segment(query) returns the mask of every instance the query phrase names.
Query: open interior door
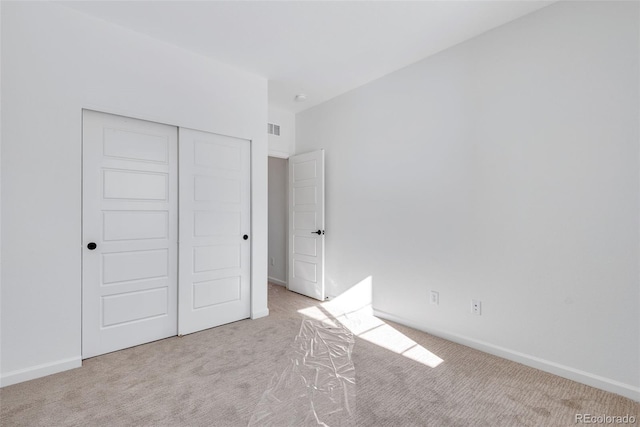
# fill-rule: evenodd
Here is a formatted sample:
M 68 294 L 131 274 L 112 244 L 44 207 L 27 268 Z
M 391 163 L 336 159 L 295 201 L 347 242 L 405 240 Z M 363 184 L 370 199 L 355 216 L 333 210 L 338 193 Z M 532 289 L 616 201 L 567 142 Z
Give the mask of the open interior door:
M 324 150 L 321 150 L 289 157 L 289 243 L 288 282 L 290 290 L 319 300 L 325 300 L 324 270 Z

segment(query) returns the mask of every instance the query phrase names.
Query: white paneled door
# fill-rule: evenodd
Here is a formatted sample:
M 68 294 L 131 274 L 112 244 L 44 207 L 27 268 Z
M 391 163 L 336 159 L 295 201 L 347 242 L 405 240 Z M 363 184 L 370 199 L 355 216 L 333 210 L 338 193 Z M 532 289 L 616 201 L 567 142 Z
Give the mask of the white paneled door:
M 290 290 L 319 300 L 325 300 L 324 272 L 324 150 L 320 150 L 309 153 L 289 157 L 289 263 L 288 281 Z
M 250 317 L 250 141 L 86 110 L 83 114 L 83 284 L 82 357 L 86 358 L 176 335 L 189 333 Z
M 83 295 L 82 356 L 86 358 L 175 335 L 177 331 L 177 196 L 178 175 L 177 170 L 177 127 L 85 110 L 83 116 Z
M 179 133 L 180 202 L 179 309 L 178 331 L 180 335 L 247 318 L 250 316 L 250 159 L 250 141 L 188 129 L 180 128 Z

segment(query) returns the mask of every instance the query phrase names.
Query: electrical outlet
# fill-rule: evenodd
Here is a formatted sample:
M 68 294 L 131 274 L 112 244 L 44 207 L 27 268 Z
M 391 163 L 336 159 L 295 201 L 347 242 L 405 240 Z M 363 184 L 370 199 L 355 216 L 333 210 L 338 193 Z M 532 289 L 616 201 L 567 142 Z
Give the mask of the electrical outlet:
M 481 302 L 480 300 L 472 299 L 471 304 L 471 310 L 473 314 L 477 315 L 481 315 Z
M 271 257 L 270 260 L 270 264 L 271 266 L 275 266 L 275 261 L 274 257 Z
M 430 304 L 438 305 L 439 303 L 439 293 L 436 291 L 430 291 Z

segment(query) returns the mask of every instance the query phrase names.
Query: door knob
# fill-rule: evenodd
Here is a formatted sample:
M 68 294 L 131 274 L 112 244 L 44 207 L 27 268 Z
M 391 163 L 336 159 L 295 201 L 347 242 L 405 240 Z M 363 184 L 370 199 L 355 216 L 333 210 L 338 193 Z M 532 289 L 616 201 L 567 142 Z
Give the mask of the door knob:
M 87 246 L 88 249 L 91 250 L 95 250 L 97 248 L 97 244 L 93 242 L 90 242 Z
M 246 240 L 248 240 L 249 236 L 245 234 L 244 236 L 243 234 L 243 239 Z
M 319 230 L 311 232 L 312 234 L 316 234 L 320 235 L 324 234 L 324 231 L 322 230 Z

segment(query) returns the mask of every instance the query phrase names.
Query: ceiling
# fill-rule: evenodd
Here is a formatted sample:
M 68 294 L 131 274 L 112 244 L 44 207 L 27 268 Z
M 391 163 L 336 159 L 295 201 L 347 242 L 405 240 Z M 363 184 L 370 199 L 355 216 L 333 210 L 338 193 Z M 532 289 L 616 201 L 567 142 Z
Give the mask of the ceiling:
M 93 1 L 61 2 L 66 6 L 265 77 L 269 80 L 269 105 L 293 112 L 299 112 L 468 39 L 548 5 L 555 1 L 442 1 Z M 294 96 L 300 93 L 307 94 L 307 102 L 294 102 Z

